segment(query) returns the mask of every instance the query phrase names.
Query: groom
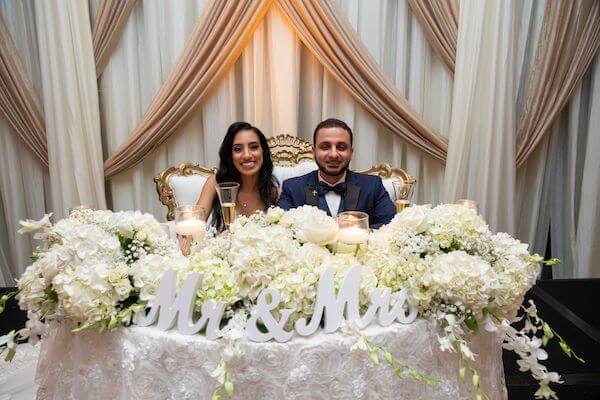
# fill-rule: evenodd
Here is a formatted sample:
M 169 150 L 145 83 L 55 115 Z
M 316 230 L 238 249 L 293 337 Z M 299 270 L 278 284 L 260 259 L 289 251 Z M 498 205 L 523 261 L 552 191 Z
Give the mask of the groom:
M 316 206 L 334 218 L 338 213 L 345 211 L 361 211 L 368 214 L 371 228 L 377 228 L 389 222 L 395 215 L 395 208 L 379 177 L 350 171 L 348 167 L 353 153 L 353 136 L 350 127 L 341 120 L 330 118 L 318 124 L 313 134 L 314 157 L 318 167 L 318 171 L 314 171 L 302 176 L 289 179 L 284 181 L 278 206 L 285 210 L 305 205 L 311 205 Z

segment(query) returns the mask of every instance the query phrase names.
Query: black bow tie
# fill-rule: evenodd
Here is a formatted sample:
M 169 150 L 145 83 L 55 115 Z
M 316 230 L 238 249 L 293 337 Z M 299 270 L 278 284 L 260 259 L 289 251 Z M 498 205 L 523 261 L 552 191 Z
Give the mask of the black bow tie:
M 324 182 L 320 181 L 319 184 L 319 194 L 324 195 L 332 191 L 341 196 L 343 196 L 346 192 L 347 187 L 345 182 L 340 183 L 334 186 L 331 186 Z

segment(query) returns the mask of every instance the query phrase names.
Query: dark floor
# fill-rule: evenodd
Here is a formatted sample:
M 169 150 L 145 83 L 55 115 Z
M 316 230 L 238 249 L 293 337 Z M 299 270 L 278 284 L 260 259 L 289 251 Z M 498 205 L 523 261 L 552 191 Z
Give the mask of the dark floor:
M 598 297 L 600 293 L 600 279 L 589 279 L 587 280 L 541 280 L 527 296 L 535 301 L 539 316 L 551 325 L 567 342 L 576 353 L 587 362 L 582 364 L 566 356 L 555 341 L 547 347 L 549 358 L 545 363 L 550 370 L 558 372 L 562 375 L 564 383 L 553 387 L 561 400 L 600 400 L 600 314 Z M 525 373 L 519 372 L 513 354 L 505 351 L 504 356 L 505 374 L 510 400 L 532 399 L 538 385 Z

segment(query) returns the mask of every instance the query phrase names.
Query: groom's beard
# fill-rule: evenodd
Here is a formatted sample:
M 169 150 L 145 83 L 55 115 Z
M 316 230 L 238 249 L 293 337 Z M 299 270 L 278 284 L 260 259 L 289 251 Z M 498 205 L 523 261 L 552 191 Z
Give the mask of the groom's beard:
M 326 175 L 332 177 L 340 177 L 347 171 L 349 164 L 350 161 L 348 161 L 339 165 L 338 167 L 334 168 L 328 168 L 326 164 L 316 161 L 318 167 L 321 172 Z

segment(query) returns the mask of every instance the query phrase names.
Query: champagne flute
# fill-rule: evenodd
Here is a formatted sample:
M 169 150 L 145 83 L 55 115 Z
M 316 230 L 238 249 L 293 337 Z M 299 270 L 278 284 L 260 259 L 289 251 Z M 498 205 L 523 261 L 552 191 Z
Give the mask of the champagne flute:
M 237 195 L 239 188 L 239 183 L 233 182 L 225 182 L 217 184 L 217 194 L 219 198 L 220 203 L 225 225 L 228 230 L 231 223 L 235 220 L 236 214 L 236 203 Z
M 190 254 L 191 246 L 193 242 L 201 242 L 204 238 L 206 230 L 205 213 L 204 208 L 198 205 L 187 205 L 177 207 L 175 211 L 176 222 L 175 229 L 181 253 L 186 256 Z
M 410 205 L 410 200 L 412 196 L 414 187 L 414 181 L 408 181 L 406 182 L 402 180 L 395 180 L 392 182 L 394 190 L 394 201 L 396 208 L 397 213 L 401 212 Z

